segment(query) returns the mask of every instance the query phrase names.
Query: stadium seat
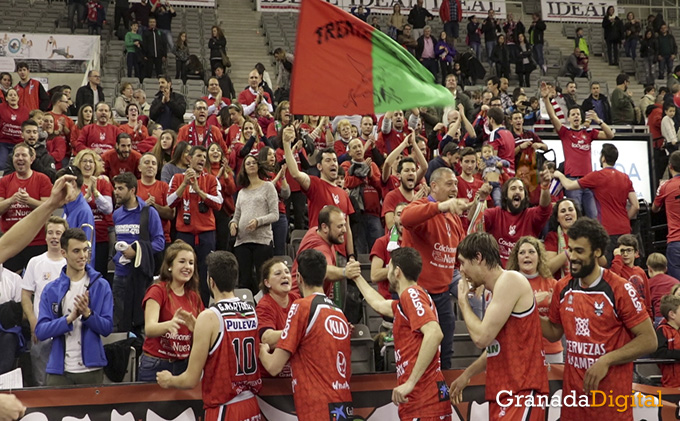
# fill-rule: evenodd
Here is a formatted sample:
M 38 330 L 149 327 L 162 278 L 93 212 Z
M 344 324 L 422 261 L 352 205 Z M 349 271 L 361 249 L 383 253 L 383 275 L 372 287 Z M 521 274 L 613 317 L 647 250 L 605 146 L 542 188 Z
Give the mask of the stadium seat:
M 254 307 L 256 303 L 253 294 L 251 290 L 246 288 L 238 288 L 234 290 L 234 292 L 235 296 L 240 299 L 250 304 Z
M 288 255 L 279 255 L 273 257 L 283 260 L 286 264 L 289 269 L 291 269 L 294 263 L 293 258 L 292 258 Z
M 370 332 L 373 336 L 379 334 L 380 330 L 383 320 L 382 316 L 378 313 L 364 300 L 363 303 L 363 318 L 364 324 L 368 326 Z
M 294 258 L 297 254 L 298 249 L 303 238 L 307 231 L 308 230 L 293 230 L 290 235 L 290 245 L 292 246 L 291 255 Z
M 351 340 L 351 366 L 353 374 L 370 373 L 375 372 L 374 343 L 370 332 L 368 326 L 361 324 L 356 324 L 353 329 Z
M 386 372 L 396 372 L 396 365 L 394 349 L 394 342 L 386 342 L 384 348 L 384 364 Z

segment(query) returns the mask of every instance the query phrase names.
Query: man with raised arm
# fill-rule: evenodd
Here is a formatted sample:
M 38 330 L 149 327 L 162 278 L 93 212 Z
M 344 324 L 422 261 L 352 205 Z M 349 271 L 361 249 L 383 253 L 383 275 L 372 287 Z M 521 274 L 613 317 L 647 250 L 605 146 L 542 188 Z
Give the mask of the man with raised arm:
M 394 318 L 393 336 L 394 336 L 397 371 L 398 387 L 393 390 L 392 401 L 398 406 L 400 419 L 441 419 L 452 415 L 448 392 L 441 369 L 439 355 L 439 347 L 443 334 L 438 322 L 436 309 L 432 300 L 425 290 L 416 283 L 420 275 L 422 264 L 421 256 L 415 249 L 408 247 L 392 250 L 387 276 L 390 286 L 399 296 L 399 300 L 384 299 L 360 274 L 354 280 L 369 305 L 381 315 Z
M 471 338 L 477 347 L 486 349 L 479 358 L 460 375 L 451 385 L 450 393 L 452 402 L 456 404 L 462 401 L 462 394 L 471 377 L 487 370 L 485 398 L 489 401 L 489 420 L 537 421 L 545 419 L 545 409 L 538 404 L 538 396 L 549 393 L 547 370 L 541 338 L 541 324 L 532 288 L 528 280 L 518 272 L 506 271 L 502 268 L 498 244 L 492 236 L 479 231 L 468 236 L 458 246 L 458 256 L 462 278 L 458 285 L 458 302 Z M 467 295 L 481 285 L 493 293 L 494 298 L 489 305 L 482 320 L 473 312 Z

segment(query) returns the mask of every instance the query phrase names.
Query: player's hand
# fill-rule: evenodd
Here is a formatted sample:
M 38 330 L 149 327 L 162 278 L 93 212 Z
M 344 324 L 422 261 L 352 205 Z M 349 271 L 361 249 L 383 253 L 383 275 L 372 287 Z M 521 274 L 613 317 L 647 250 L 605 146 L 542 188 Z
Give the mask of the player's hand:
M 430 190 L 429 186 L 425 185 L 421 185 L 423 186 L 416 192 L 414 196 L 414 200 L 417 200 L 425 197 L 428 195 L 429 195 Z
M 193 168 L 189 168 L 185 171 L 184 176 L 184 180 L 183 180 L 186 185 L 191 184 L 193 184 L 194 181 L 196 176 L 196 173 Z
M 196 318 L 193 314 L 185 310 L 180 308 L 178 312 L 178 315 L 182 320 L 189 330 L 193 332 L 195 326 Z
M 466 207 L 465 201 L 457 198 L 450 198 L 440 204 L 440 210 L 444 211 L 448 211 L 450 213 L 459 215 L 463 213 Z
M 26 411 L 26 408 L 16 396 L 12 394 L 0 394 L 0 421 L 12 421 L 17 420 L 23 417 Z
M 165 389 L 167 389 L 171 387 L 171 380 L 173 376 L 169 371 L 165 370 L 158 373 L 157 374 L 156 379 L 157 377 L 157 382 L 159 386 Z
M 451 384 L 449 390 L 450 399 L 453 405 L 457 405 L 463 401 L 463 391 L 465 387 L 469 384 L 470 380 L 464 372 L 455 380 Z
M 458 281 L 458 300 L 459 306 L 469 305 L 468 298 L 468 294 L 472 291 L 469 283 L 466 276 L 462 274 L 462 278 Z
M 478 194 L 480 202 L 481 201 L 486 200 L 491 193 L 493 189 L 493 187 L 489 184 L 491 183 L 484 183 L 478 190 Z
M 125 258 L 132 260 L 136 255 L 136 252 L 134 248 L 130 246 L 125 250 L 121 252 Z
M 260 342 L 260 347 L 259 354 L 261 355 L 264 353 L 270 353 L 270 346 L 268 343 Z
M 89 292 L 87 291 L 83 294 L 77 295 L 74 299 L 74 304 L 77 309 L 78 313 L 85 317 L 90 315 L 91 311 L 89 308 Z
M 407 397 L 414 389 L 414 385 L 407 381 L 407 382 L 398 387 L 393 389 L 392 396 L 392 400 L 395 405 L 399 405 L 399 404 L 408 402 L 409 401 Z
M 347 279 L 354 279 L 358 278 L 361 274 L 361 265 L 359 262 L 355 261 L 351 261 L 346 264 L 345 271 L 345 275 Z
M 584 378 L 584 385 L 583 390 L 585 394 L 590 394 L 594 390 L 598 390 L 599 382 L 607 375 L 609 368 L 609 364 L 604 356 L 601 356 L 586 372 Z

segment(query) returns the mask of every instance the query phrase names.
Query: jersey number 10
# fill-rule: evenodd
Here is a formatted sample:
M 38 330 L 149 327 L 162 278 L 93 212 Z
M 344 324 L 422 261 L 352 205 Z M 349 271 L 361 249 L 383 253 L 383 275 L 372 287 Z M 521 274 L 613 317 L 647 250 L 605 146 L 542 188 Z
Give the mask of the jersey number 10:
M 257 361 L 255 353 L 255 339 L 251 336 L 246 338 L 234 338 L 232 342 L 237 363 L 237 375 L 249 375 L 254 374 L 257 370 Z

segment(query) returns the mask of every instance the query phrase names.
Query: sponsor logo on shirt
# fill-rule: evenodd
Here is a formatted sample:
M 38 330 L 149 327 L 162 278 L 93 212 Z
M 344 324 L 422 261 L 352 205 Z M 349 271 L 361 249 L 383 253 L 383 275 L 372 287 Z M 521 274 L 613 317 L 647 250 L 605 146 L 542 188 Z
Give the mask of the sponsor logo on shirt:
M 639 313 L 642 311 L 642 305 L 639 300 L 639 298 L 634 286 L 631 283 L 627 282 L 624 285 L 624 286 L 633 304 L 636 309 L 636 312 Z
M 499 355 L 501 351 L 501 347 L 500 343 L 496 340 L 493 340 L 487 347 L 487 357 L 494 357 Z
M 295 304 L 292 304 L 287 317 L 286 324 L 283 331 L 281 335 L 281 339 L 285 339 L 287 338 L 291 320 L 298 310 L 299 304 L 293 303 Z
M 338 351 L 336 358 L 336 369 L 338 373 L 342 378 L 346 378 L 347 362 L 345 355 L 340 351 Z M 349 385 L 347 388 L 349 389 Z
M 324 326 L 327 332 L 335 339 L 339 340 L 343 340 L 349 336 L 349 330 L 347 324 L 343 319 L 334 315 L 330 315 L 332 316 L 327 317 L 325 321 Z
M 247 320 L 229 319 L 225 319 L 225 326 L 228 331 L 246 331 L 253 330 L 257 328 L 257 320 Z
M 416 289 L 414 288 L 409 288 L 408 291 L 409 295 L 416 310 L 417 316 L 421 317 L 425 315 L 425 311 L 421 300 Z
M 118 225 L 115 225 L 115 231 L 117 235 L 126 234 L 138 235 L 139 233 L 139 224 L 122 224 Z

